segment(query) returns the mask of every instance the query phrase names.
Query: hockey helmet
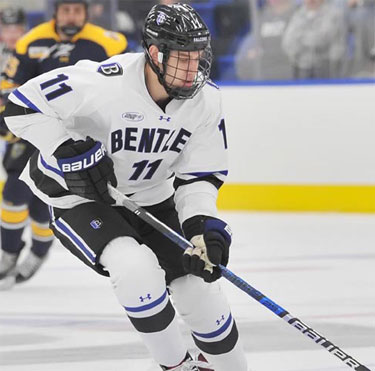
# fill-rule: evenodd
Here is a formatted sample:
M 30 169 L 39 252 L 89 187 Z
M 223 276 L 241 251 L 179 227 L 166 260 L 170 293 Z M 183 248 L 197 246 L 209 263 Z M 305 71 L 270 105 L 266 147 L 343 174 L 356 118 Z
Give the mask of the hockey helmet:
M 26 17 L 25 13 L 22 9 L 10 8 L 6 8 L 1 12 L 0 17 L 0 23 L 3 25 L 24 25 L 26 22 Z
M 145 51 L 146 59 L 170 97 L 178 99 L 188 99 L 194 97 L 203 87 L 209 77 L 212 61 L 212 53 L 210 43 L 210 33 L 205 23 L 201 17 L 190 5 L 178 3 L 177 4 L 165 5 L 158 4 L 153 7 L 146 18 L 143 30 L 143 37 L 142 44 Z M 175 75 L 171 76 L 168 72 L 168 63 L 171 51 L 184 52 L 193 55 L 198 56 L 198 65 L 194 80 L 189 86 L 178 87 L 173 83 L 180 79 Z M 152 45 L 158 46 L 159 52 L 158 64 L 154 62 L 148 49 Z M 158 67 L 160 62 L 164 68 Z
M 86 9 L 88 8 L 88 0 L 56 0 L 55 3 L 55 10 L 57 9 L 59 5 L 66 3 L 80 3 L 85 5 Z

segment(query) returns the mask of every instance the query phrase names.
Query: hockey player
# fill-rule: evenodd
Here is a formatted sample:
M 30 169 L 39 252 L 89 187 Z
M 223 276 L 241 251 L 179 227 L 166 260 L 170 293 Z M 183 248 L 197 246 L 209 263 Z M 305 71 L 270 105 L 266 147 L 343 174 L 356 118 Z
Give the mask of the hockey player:
M 12 54 L 15 48 L 16 43 L 21 36 L 26 32 L 26 19 L 24 11 L 22 9 L 10 8 L 5 8 L 0 13 L 0 73 L 4 68 L 9 58 Z M 0 90 L 0 115 L 4 108 L 5 108 L 3 94 L 7 93 Z M 1 81 L 3 78 L 0 74 L 0 85 L 1 87 Z M 1 150 L 3 150 L 3 146 L 1 146 Z
M 2 81 L 1 88 L 4 93 L 11 91 L 17 86 L 36 76 L 59 67 L 75 64 L 78 60 L 87 59 L 98 61 L 102 61 L 113 55 L 121 53 L 126 49 L 127 41 L 122 34 L 109 31 L 87 22 L 88 10 L 88 2 L 83 0 L 60 0 L 55 2 L 55 13 L 53 19 L 34 28 L 17 42 L 15 53 L 10 59 L 4 72 L 6 78 Z M 3 201 L 1 213 L 1 245 L 3 252 L 0 262 L 0 279 L 7 279 L 1 283 L 3 288 L 11 287 L 15 282 L 22 282 L 30 278 L 41 266 L 53 241 L 53 232 L 49 228 L 49 215 L 47 206 L 38 198 L 34 196 L 28 187 L 22 182 L 17 179 L 34 150 L 33 145 L 24 140 L 18 140 L 4 126 L 1 133 L 9 142 L 4 159 L 4 167 L 9 174 L 3 192 Z M 30 252 L 21 263 L 16 266 L 21 251 L 25 244 L 21 239 L 24 228 L 28 223 L 29 215 L 31 219 L 32 237 L 32 244 Z
M 65 247 L 96 272 L 110 277 L 117 298 L 154 359 L 165 370 L 206 371 L 246 371 L 247 364 L 235 322 L 224 294 L 219 285 L 220 270 L 216 265 L 228 263 L 231 234 L 228 225 L 217 217 L 216 200 L 218 191 L 227 174 L 227 142 L 219 89 L 208 79 L 212 60 L 209 31 L 198 13 L 189 4 L 155 5 L 146 18 L 143 34 L 144 53 L 128 54 L 113 57 L 102 63 L 82 61 L 73 66 L 52 71 L 31 80 L 13 92 L 5 111 L 6 121 L 13 133 L 29 141 L 39 149 L 41 153 L 34 153 L 21 176 L 37 196 L 51 205 L 52 229 Z M 156 217 L 192 241 L 195 247 L 184 252 L 125 208 L 116 206 L 108 191 L 108 182 L 145 208 Z M 198 356 L 190 355 L 178 328 L 175 309 L 191 329 L 193 339 L 200 352 Z
M 11 54 L 14 49 L 17 41 L 26 31 L 26 19 L 25 14 L 22 9 L 6 8 L 1 11 L 0 16 L 0 71 L 2 71 L 5 66 L 7 59 Z

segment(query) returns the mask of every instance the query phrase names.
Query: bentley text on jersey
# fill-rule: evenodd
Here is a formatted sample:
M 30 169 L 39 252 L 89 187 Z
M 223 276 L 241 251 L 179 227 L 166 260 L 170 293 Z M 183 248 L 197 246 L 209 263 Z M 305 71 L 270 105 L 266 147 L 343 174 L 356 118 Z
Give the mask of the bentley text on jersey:
M 123 130 L 117 130 L 111 133 L 111 154 L 115 153 L 123 149 L 123 150 L 149 153 L 155 153 L 168 151 L 173 151 L 179 153 L 191 135 L 191 133 L 183 128 L 182 127 L 179 131 L 161 128 L 145 128 L 141 129 L 136 127 L 128 127 Z

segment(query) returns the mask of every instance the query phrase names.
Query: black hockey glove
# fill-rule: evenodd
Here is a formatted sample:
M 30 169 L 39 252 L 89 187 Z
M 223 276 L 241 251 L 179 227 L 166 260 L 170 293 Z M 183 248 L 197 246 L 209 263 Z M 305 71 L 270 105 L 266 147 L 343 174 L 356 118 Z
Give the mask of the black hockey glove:
M 101 142 L 95 141 L 88 136 L 85 141 L 77 141 L 69 140 L 59 147 L 53 154 L 57 159 L 58 164 L 64 175 L 64 178 L 69 189 L 74 194 L 89 199 L 101 202 L 112 204 L 116 202 L 109 196 L 107 184 L 109 181 L 115 188 L 118 184 L 114 172 L 113 160 L 106 155 L 106 151 Z
M 229 254 L 229 247 L 231 243 L 231 231 L 228 225 L 223 221 L 219 219 L 207 216 L 198 215 L 188 219 L 182 224 L 182 228 L 187 239 L 190 240 L 195 247 L 186 249 L 182 259 L 183 266 L 186 272 L 202 277 L 207 282 L 212 282 L 221 277 L 221 270 L 217 265 L 221 264 L 225 266 L 228 264 Z

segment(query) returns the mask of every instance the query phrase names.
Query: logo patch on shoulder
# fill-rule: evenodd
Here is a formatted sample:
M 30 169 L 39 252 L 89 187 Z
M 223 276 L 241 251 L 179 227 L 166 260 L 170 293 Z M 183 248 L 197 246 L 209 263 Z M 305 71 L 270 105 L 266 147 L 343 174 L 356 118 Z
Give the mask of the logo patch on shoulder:
M 106 64 L 100 65 L 97 71 L 105 76 L 118 76 L 123 74 L 123 70 L 120 64 L 116 62 L 113 63 Z
M 97 218 L 99 219 L 95 219 L 90 222 L 91 227 L 94 229 L 99 229 L 101 228 L 103 223 L 101 219 Z

